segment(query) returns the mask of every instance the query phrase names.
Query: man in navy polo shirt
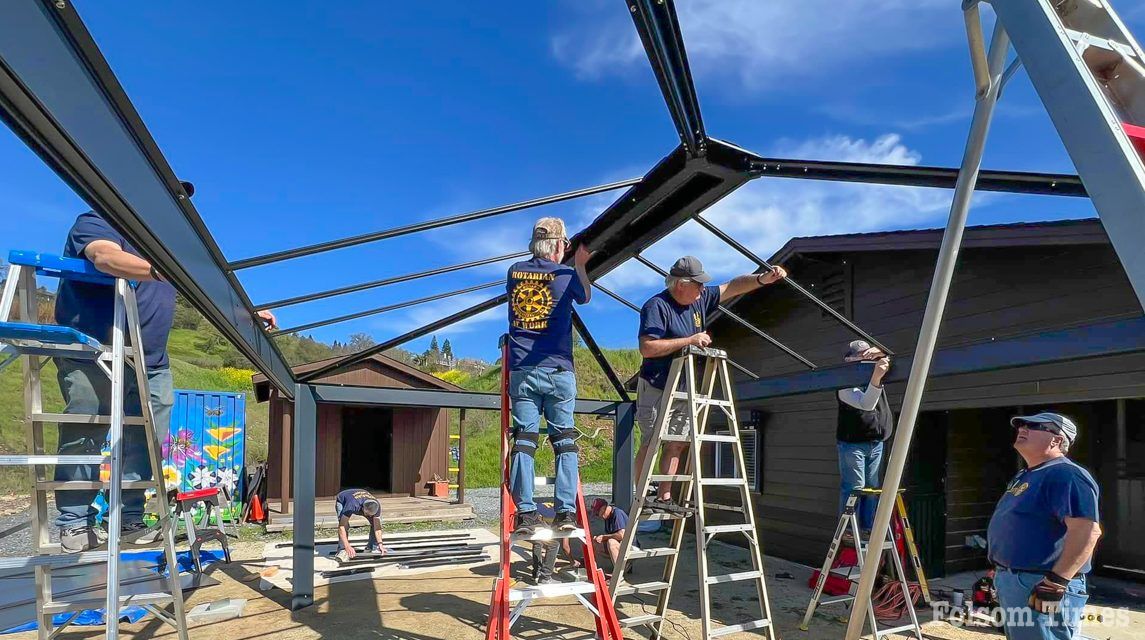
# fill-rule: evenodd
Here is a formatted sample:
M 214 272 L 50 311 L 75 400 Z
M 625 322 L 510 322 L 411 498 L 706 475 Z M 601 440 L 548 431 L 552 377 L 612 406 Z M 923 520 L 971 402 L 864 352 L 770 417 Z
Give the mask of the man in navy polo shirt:
M 370 527 L 369 539 L 365 548 L 367 553 L 376 551 L 382 555 L 387 554 L 387 549 L 382 544 L 382 533 L 380 512 L 381 508 L 380 501 L 368 491 L 364 489 L 345 489 L 337 494 L 335 501 L 335 509 L 338 520 L 338 534 L 340 549 L 336 557 L 341 562 L 346 562 L 355 558 L 357 554 L 349 539 L 350 517 L 357 515 L 366 519 Z
M 1032 416 L 1014 417 L 1010 422 L 1017 430 L 1014 446 L 1027 465 L 1010 483 L 998 504 L 988 526 L 988 557 L 997 568 L 995 584 L 1004 615 L 1007 640 L 1065 640 L 1079 637 L 1080 616 L 1088 598 L 1085 575 L 1090 571 L 1092 554 L 1101 533 L 1098 511 L 1099 489 L 1089 472 L 1065 456 L 1077 436 L 1077 426 L 1070 418 L 1056 413 L 1045 412 Z
M 629 517 L 627 513 L 602 498 L 595 498 L 591 508 L 591 514 L 604 521 L 604 533 L 593 536 L 594 549 L 597 554 L 606 553 L 611 560 L 614 568 L 618 559 L 621 544 L 624 538 L 629 522 Z
M 540 417 L 544 415 L 549 440 L 556 460 L 556 473 L 553 527 L 568 531 L 576 528 L 574 515 L 579 473 L 573 416 L 576 394 L 571 335 L 573 304 L 587 304 L 591 295 L 591 284 L 586 273 L 586 264 L 591 254 L 583 244 L 577 250 L 572 267 L 561 264 L 569 245 L 562 219 L 549 217 L 538 220 L 534 227 L 530 247 L 533 259 L 513 264 L 508 270 L 507 287 L 509 298 L 509 388 L 514 444 L 511 455 L 510 490 L 518 510 L 515 532 L 530 534 L 543 523 L 534 503 L 534 458 L 539 442 Z
M 166 347 L 174 316 L 176 291 L 126 239 L 95 212 L 80 214 L 70 229 L 63 253 L 65 257 L 87 259 L 101 272 L 137 282 L 136 295 L 155 434 L 161 444 L 167 437 L 174 396 L 173 384 Z M 114 286 L 62 279 L 57 294 L 54 317 L 57 324 L 74 328 L 108 345 L 112 341 Z M 111 411 L 111 386 L 107 374 L 91 361 L 56 358 L 59 385 L 66 405 L 65 413 L 109 415 Z M 56 490 L 55 499 L 59 514 L 54 523 L 60 528 L 61 546 L 65 552 L 76 553 L 96 548 L 106 543 L 106 534 L 94 525 L 97 511 L 92 505 L 97 490 Z M 107 425 L 59 424 L 59 455 L 98 455 L 107 436 Z M 122 491 L 122 541 L 131 544 L 153 544 L 161 534 L 143 524 L 145 490 Z M 123 465 L 125 480 L 151 480 L 148 446 L 141 427 L 124 428 Z M 56 465 L 56 481 L 98 481 L 99 465 Z M 126 382 L 125 412 L 129 415 L 142 415 L 134 376 L 128 375 Z M 264 322 L 274 327 L 274 316 L 267 311 L 259 314 Z M 182 183 L 189 197 L 194 192 L 190 183 Z
M 663 394 L 672 360 L 681 350 L 689 346 L 707 347 L 713 341 L 706 331 L 707 322 L 722 301 L 746 294 L 786 277 L 786 270 L 779 265 L 767 273 L 741 275 L 720 286 L 705 286 L 711 279 L 697 257 L 685 256 L 675 262 L 665 280 L 666 289 L 649 299 L 642 307 L 639 331 L 639 348 L 643 359 L 639 373 L 637 393 L 636 420 L 641 432 L 642 443 L 636 458 L 636 469 L 642 469 L 649 453 L 647 443 L 657 420 L 657 413 Z M 660 461 L 660 474 L 676 474 L 681 456 L 687 451 L 687 444 L 673 441 L 665 443 Z M 671 498 L 671 482 L 660 482 L 656 498 L 645 505 L 655 510 L 677 511 L 678 507 Z M 684 409 L 672 411 L 666 434 L 685 435 L 690 427 L 690 419 Z

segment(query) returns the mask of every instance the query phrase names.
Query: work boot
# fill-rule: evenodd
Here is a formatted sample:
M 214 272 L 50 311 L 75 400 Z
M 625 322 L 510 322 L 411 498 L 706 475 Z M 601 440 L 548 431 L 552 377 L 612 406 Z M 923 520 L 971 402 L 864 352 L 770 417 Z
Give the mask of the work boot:
M 566 532 L 575 530 L 577 526 L 573 512 L 560 512 L 556 514 L 552 523 L 552 527 L 556 530 Z
M 120 539 L 122 543 L 138 546 L 150 546 L 155 544 L 162 539 L 162 532 L 160 528 L 153 528 L 149 527 L 142 521 L 123 525 L 120 530 Z
M 538 512 L 534 510 L 535 511 L 519 512 L 517 516 L 516 526 L 513 532 L 520 535 L 532 535 L 538 526 L 544 526 L 544 521 Z
M 62 550 L 66 553 L 79 553 L 93 550 L 106 546 L 107 540 L 107 535 L 101 528 L 85 525 L 65 529 L 61 528 L 60 539 Z

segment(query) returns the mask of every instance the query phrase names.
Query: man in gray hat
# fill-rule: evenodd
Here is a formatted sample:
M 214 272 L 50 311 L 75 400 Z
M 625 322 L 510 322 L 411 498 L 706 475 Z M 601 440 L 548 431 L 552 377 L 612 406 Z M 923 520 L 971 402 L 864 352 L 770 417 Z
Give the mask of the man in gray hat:
M 642 469 L 648 454 L 648 438 L 657 421 L 657 414 L 672 360 L 679 351 L 690 345 L 706 348 L 713 340 L 706 330 L 707 322 L 722 301 L 746 294 L 786 277 L 787 273 L 783 267 L 776 265 L 770 272 L 741 275 L 722 285 L 705 286 L 711 279 L 697 257 L 685 256 L 675 262 L 665 280 L 666 289 L 648 300 L 642 307 L 639 332 L 639 348 L 643 359 L 639 374 L 637 393 L 636 420 L 640 430 L 642 443 L 636 458 L 637 469 Z M 660 474 L 676 474 L 681 456 L 687 451 L 687 443 L 669 442 L 664 445 L 660 463 Z M 646 506 L 657 510 L 678 511 L 671 495 L 672 482 L 661 482 L 658 487 L 658 497 Z M 690 427 L 689 418 L 683 410 L 675 410 L 671 416 L 667 433 L 674 435 L 685 435 Z
M 891 360 L 883 351 L 862 340 L 855 340 L 850 343 L 844 358 L 844 362 L 863 362 L 873 365 L 870 380 L 865 388 L 856 387 L 837 390 L 837 427 L 836 434 L 840 483 L 839 513 L 842 513 L 849 496 L 858 489 L 881 487 L 880 469 L 884 444 L 892 435 L 894 416 L 882 386 L 882 379 L 889 370 Z M 862 532 L 870 532 L 878 499 L 874 496 L 866 496 L 859 499 L 857 515 Z
M 1058 413 L 1044 412 L 1036 415 L 1013 417 L 1010 424 L 1017 430 L 1014 446 L 1027 466 L 1009 483 L 988 524 L 988 558 L 996 566 L 995 585 L 1005 618 L 1005 630 L 1008 640 L 1064 640 L 1078 638 L 1081 612 L 1088 598 L 1085 575 L 1090 571 L 1092 554 L 1101 535 L 1098 512 L 1099 488 L 1089 472 L 1065 456 L 1079 433 L 1076 424 L 1069 418 Z

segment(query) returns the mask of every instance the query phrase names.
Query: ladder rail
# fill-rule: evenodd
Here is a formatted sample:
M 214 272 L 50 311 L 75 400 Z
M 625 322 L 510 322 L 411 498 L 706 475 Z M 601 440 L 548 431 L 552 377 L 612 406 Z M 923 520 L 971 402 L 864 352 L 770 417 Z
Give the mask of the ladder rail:
M 702 637 L 706 639 L 711 636 L 711 605 L 706 547 L 707 543 L 703 529 L 705 522 L 705 515 L 703 511 L 704 493 L 702 482 L 691 482 L 695 509 L 694 522 L 697 559 L 697 573 L 700 590 L 700 616 Z M 693 443 L 689 448 L 689 456 L 692 468 L 698 475 L 703 471 L 699 441 L 694 438 L 706 428 L 707 405 L 698 406 L 696 396 L 696 383 L 695 360 L 691 357 L 686 357 L 687 390 Z M 709 398 L 716 368 L 714 362 L 709 361 L 704 372 L 703 386 Z M 704 423 L 699 422 L 701 417 L 705 418 Z
M 125 329 L 126 321 L 125 300 L 127 285 L 124 279 L 116 279 L 112 334 L 111 421 L 109 432 L 110 450 L 110 470 L 107 513 L 108 533 L 107 547 L 109 556 L 107 569 L 106 606 L 106 640 L 118 640 L 118 621 L 120 581 L 120 565 L 119 561 L 122 523 L 123 420 L 126 396 L 124 352 L 126 341 Z M 141 404 L 150 400 L 142 395 L 145 388 L 141 388 L 138 394 Z M 177 571 L 177 565 L 173 565 L 170 570 Z

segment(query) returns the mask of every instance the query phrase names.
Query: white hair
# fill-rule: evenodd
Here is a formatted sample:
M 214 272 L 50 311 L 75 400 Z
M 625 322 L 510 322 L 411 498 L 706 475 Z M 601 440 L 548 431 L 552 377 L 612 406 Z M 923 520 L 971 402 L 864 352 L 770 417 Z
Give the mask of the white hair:
M 665 284 L 666 288 L 669 292 L 673 291 L 676 286 L 683 278 L 678 276 L 668 275 L 665 278 Z
M 544 239 L 540 240 L 531 240 L 529 249 L 534 257 L 545 258 L 556 255 L 563 242 L 561 239 Z

